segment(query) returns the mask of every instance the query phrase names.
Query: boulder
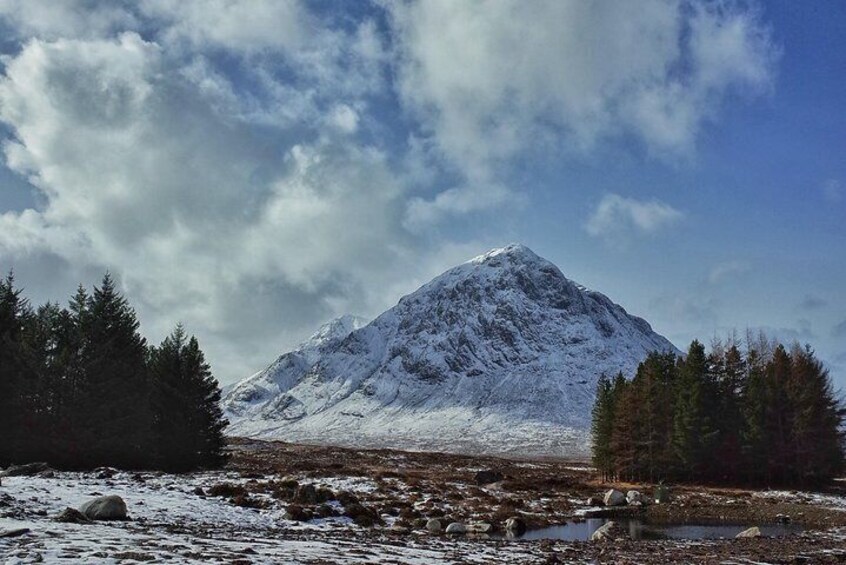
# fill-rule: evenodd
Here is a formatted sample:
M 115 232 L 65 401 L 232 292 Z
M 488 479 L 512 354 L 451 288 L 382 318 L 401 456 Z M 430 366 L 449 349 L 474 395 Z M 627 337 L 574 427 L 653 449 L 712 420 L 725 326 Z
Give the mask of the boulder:
M 19 529 L 0 530 L 0 538 L 8 538 L 21 536 L 30 532 L 31 530 L 28 528 L 17 528 Z
M 525 521 L 521 518 L 517 517 L 511 517 L 506 520 L 505 525 L 505 530 L 510 534 L 518 536 L 522 535 L 526 532 L 527 528 Z
M 504 480 L 504 475 L 500 472 L 493 470 L 480 470 L 474 475 L 474 479 L 477 485 L 481 486 L 484 485 L 499 482 Z
M 645 504 L 645 498 L 639 491 L 633 490 L 629 490 L 626 494 L 626 500 L 627 504 L 632 505 L 641 505 Z
M 20 465 L 13 465 L 9 467 L 4 471 L 0 472 L 0 476 L 32 476 L 37 475 L 50 469 L 46 462 L 34 462 Z
M 442 525 L 440 521 L 436 518 L 430 518 L 426 523 L 426 530 L 434 534 L 440 534 L 442 531 Z
M 620 539 L 626 537 L 624 533 L 617 523 L 613 521 L 609 521 L 597 529 L 591 536 L 591 541 L 606 541 Z
M 65 523 L 87 524 L 92 522 L 83 513 L 76 509 L 68 507 L 66 508 L 54 517 L 54 521 Z
M 294 502 L 306 504 L 315 504 L 319 502 L 317 490 L 313 484 L 304 484 L 297 487 L 294 497 Z
M 448 534 L 463 534 L 467 533 L 467 528 L 463 523 L 457 522 L 451 522 L 447 527 L 445 531 Z
M 620 506 L 626 504 L 626 496 L 622 492 L 615 489 L 611 489 L 605 493 L 603 498 L 603 502 L 605 506 Z
M 477 522 L 475 523 L 471 523 L 466 526 L 468 532 L 470 533 L 485 534 L 489 533 L 494 529 L 490 523 L 482 522 Z
M 287 520 L 304 522 L 310 520 L 312 516 L 311 512 L 304 509 L 300 506 L 296 504 L 288 505 L 285 513 L 282 517 Z
M 588 506 L 595 507 L 604 505 L 603 499 L 599 497 L 595 496 L 592 496 L 587 499 L 586 504 Z
M 110 495 L 96 498 L 89 501 L 80 506 L 79 511 L 87 518 L 91 520 L 123 520 L 127 519 L 127 508 L 125 503 L 122 498 L 116 495 Z
M 739 533 L 734 537 L 739 538 L 750 538 L 761 537 L 762 534 L 758 526 L 753 526 Z

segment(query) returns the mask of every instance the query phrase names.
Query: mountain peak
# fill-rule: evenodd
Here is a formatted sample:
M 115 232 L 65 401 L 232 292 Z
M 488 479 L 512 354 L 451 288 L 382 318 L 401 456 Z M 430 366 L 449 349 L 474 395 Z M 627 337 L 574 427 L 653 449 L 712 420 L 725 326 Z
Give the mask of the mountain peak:
M 492 259 L 506 257 L 512 260 L 525 262 L 532 261 L 536 261 L 542 259 L 537 255 L 528 247 L 520 243 L 512 243 L 502 247 L 493 249 L 468 261 L 468 263 L 479 264 L 487 262 Z

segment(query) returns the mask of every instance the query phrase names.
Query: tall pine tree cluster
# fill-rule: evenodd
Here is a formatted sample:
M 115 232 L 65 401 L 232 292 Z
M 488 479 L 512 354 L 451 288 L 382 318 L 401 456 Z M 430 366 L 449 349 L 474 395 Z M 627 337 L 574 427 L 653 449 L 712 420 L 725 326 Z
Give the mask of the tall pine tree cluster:
M 106 465 L 124 468 L 153 468 L 178 471 L 217 466 L 223 462 L 223 430 L 226 424 L 219 406 L 220 391 L 196 339 L 187 335 L 181 325 L 157 347 L 149 347 L 139 332 L 138 316 L 107 274 L 91 295 L 81 286 L 66 309 L 49 303 L 34 310 L 22 296 L 11 275 L 0 283 L 0 465 L 44 460 L 59 468 L 89 468 Z
M 828 372 L 809 347 L 793 346 L 790 350 L 759 335 L 742 354 L 736 339 L 715 343 L 709 354 L 698 340 L 692 343 L 685 358 L 659 353 L 650 354 L 629 382 L 621 373 L 612 381 L 604 376 L 599 381 L 592 419 L 593 463 L 606 479 L 647 481 L 672 480 L 681 482 L 730 483 L 809 486 L 822 484 L 844 472 L 846 441 L 846 409 L 833 390 Z

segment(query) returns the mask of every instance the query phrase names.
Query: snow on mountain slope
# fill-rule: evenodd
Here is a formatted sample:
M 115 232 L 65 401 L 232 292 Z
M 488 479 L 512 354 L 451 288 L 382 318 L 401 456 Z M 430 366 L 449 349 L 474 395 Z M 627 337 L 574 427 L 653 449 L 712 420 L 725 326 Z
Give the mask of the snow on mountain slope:
M 605 296 L 569 281 L 558 268 L 524 246 L 515 244 L 484 254 L 433 279 L 367 325 L 347 316 L 324 326 L 314 337 L 267 368 L 233 387 L 221 401 L 231 424 L 228 434 L 317 443 L 525 455 L 586 455 L 587 433 L 596 383 L 601 374 L 632 373 L 649 351 L 677 350 L 669 341 L 654 332 L 645 320 L 629 315 Z

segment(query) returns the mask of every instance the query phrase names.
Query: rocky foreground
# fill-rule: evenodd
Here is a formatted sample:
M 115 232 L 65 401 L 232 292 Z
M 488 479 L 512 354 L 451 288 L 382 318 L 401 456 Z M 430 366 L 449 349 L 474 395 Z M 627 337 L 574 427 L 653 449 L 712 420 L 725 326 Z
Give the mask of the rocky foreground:
M 120 472 L 108 468 L 86 473 L 57 472 L 37 466 L 0 477 L 0 563 L 62 562 L 126 563 L 147 561 L 245 563 L 625 563 L 846 563 L 846 489 L 836 488 L 824 493 L 692 488 L 673 488 L 668 503 L 656 504 L 634 499 L 607 507 L 600 499 L 611 487 L 651 494 L 652 485 L 607 485 L 599 483 L 586 466 L 564 461 L 516 460 L 380 450 L 367 451 L 236 440 L 231 465 L 222 471 L 180 475 Z M 572 542 L 520 539 L 522 529 L 582 520 L 588 515 L 603 514 L 614 516 L 640 515 L 651 523 L 721 521 L 760 526 L 787 519 L 806 528 L 804 532 L 779 538 L 755 537 L 707 541 L 656 540 L 635 542 L 609 528 L 605 540 Z

